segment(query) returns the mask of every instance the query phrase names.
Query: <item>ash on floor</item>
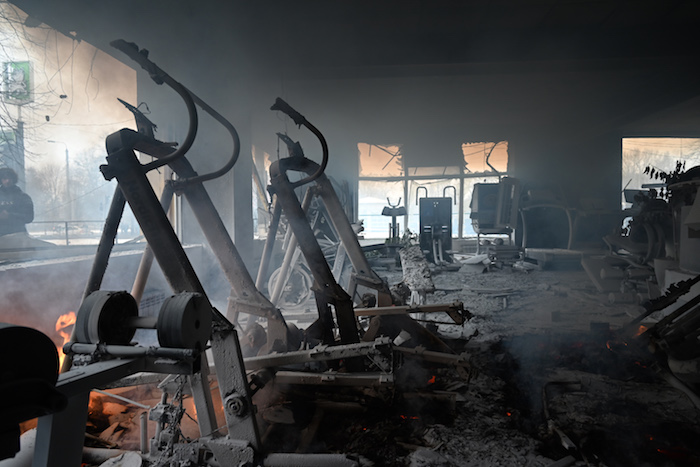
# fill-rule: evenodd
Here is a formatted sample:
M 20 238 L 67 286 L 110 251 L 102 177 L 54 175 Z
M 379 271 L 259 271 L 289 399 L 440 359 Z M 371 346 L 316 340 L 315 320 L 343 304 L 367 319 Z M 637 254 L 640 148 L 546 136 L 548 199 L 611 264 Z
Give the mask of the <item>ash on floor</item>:
M 609 466 L 700 466 L 700 449 L 692 442 L 700 433 L 698 410 L 686 393 L 672 386 L 655 364 L 655 357 L 642 345 L 619 341 L 617 332 L 641 311 L 636 304 L 609 304 L 606 296 L 599 294 L 582 269 L 571 269 L 554 271 L 505 269 L 487 272 L 465 266 L 456 271 L 433 270 L 436 292 L 427 296 L 427 303 L 463 302 L 473 317 L 465 325 L 438 324 L 438 333 L 447 341 L 460 346 L 471 355 L 472 371 L 469 381 L 452 380 L 443 383 L 457 395 L 451 420 L 433 424 L 419 417 L 384 426 L 365 423 L 362 433 L 350 443 L 356 448 L 363 445 L 375 446 L 364 453 L 378 465 L 403 466 Z M 401 272 L 386 271 L 390 285 L 401 280 Z M 429 316 L 433 321 L 446 322 L 441 316 Z M 365 443 L 368 438 L 380 441 Z

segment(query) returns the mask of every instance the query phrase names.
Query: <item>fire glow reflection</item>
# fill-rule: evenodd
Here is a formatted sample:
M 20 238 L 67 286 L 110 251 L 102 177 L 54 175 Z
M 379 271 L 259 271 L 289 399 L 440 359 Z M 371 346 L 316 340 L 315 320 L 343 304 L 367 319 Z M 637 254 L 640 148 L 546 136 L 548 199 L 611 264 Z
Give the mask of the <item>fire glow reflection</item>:
M 62 348 L 70 339 L 71 332 L 69 328 L 75 324 L 76 320 L 76 315 L 74 311 L 71 311 L 67 313 L 60 316 L 56 322 L 55 329 L 60 335 L 63 339 L 62 345 L 58 348 L 59 362 L 59 368 L 61 367 L 65 356 L 63 352 Z

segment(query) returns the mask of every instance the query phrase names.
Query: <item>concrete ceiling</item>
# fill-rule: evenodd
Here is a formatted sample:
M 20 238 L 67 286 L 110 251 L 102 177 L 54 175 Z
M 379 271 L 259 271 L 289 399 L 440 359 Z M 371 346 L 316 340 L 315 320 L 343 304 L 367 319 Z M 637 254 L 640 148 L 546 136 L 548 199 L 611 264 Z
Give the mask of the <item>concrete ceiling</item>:
M 335 2 L 314 0 L 294 1 L 266 0 L 251 2 L 236 1 L 126 0 L 111 2 L 95 2 L 87 0 L 64 0 L 58 3 L 39 0 L 13 0 L 17 5 L 33 17 L 66 33 L 72 32 L 107 51 L 109 41 L 119 38 L 128 40 L 151 39 L 141 45 L 148 48 L 158 45 L 164 40 L 181 52 L 199 51 L 203 56 L 217 50 L 233 60 L 241 59 L 264 70 L 283 67 L 291 73 L 321 73 L 328 75 L 337 69 L 344 77 L 350 68 L 364 75 L 372 75 L 388 67 L 421 67 L 451 65 L 556 61 L 589 61 L 696 56 L 695 29 L 700 22 L 700 3 L 693 0 L 512 0 L 435 1 L 402 0 Z

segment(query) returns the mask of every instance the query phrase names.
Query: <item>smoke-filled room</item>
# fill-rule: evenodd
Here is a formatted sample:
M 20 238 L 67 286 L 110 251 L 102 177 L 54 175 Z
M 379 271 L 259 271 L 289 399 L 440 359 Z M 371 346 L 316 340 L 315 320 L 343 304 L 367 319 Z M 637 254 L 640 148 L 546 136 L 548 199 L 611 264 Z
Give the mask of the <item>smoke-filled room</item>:
M 0 467 L 700 467 L 700 50 L 697 46 L 700 5 L 696 0 L 243 1 L 121 0 L 0 0 Z

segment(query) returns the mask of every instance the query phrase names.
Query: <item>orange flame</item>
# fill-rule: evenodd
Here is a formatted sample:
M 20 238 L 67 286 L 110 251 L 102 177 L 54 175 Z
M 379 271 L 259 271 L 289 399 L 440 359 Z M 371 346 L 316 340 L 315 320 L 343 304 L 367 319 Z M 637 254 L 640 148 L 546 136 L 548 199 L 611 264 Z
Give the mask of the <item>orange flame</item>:
M 436 381 L 436 376 L 434 375 L 428 380 L 428 384 L 434 384 Z
M 71 311 L 67 313 L 60 316 L 56 322 L 55 328 L 56 330 L 64 340 L 62 345 L 58 348 L 59 360 L 59 368 L 61 367 L 65 356 L 61 347 L 66 344 L 70 339 L 70 333 L 67 328 L 75 324 L 76 320 L 76 316 L 75 312 Z
M 647 327 L 643 325 L 640 325 L 638 330 L 636 334 L 635 333 L 635 337 L 639 336 L 644 333 L 647 329 Z

